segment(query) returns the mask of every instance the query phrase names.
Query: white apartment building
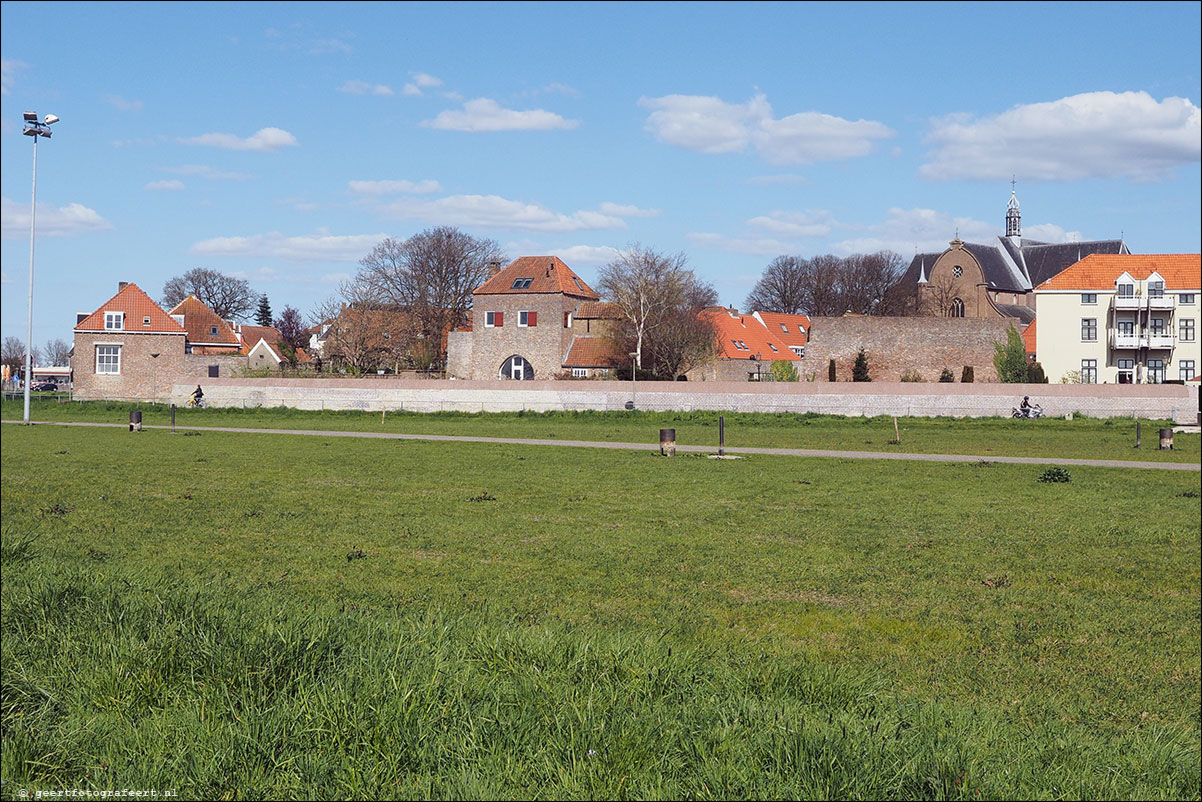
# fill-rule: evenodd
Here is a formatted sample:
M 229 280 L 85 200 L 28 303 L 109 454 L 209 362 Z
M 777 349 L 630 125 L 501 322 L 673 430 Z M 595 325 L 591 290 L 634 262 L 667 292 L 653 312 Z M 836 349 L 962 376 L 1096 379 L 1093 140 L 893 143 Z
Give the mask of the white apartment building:
M 1202 258 L 1199 254 L 1107 255 L 1090 255 L 1035 287 L 1037 302 L 1036 356 L 1051 383 L 1079 372 L 1081 383 L 1156 383 L 1197 378 L 1202 358 L 1198 336 L 1202 289 Z

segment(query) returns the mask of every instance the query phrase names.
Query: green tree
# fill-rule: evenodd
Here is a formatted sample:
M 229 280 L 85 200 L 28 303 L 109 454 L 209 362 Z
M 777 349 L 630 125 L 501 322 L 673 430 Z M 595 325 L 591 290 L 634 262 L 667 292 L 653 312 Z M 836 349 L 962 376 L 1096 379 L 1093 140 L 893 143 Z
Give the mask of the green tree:
M 853 382 L 871 382 L 869 374 L 868 362 L 864 348 L 861 347 L 858 352 L 853 367 Z
M 784 360 L 774 360 L 771 364 L 771 372 L 776 382 L 795 382 L 799 381 L 799 375 L 795 366 L 792 362 Z
M 1022 383 L 1027 381 L 1028 373 L 1028 363 L 1025 346 L 1016 328 L 1012 325 L 1008 329 L 1006 345 L 995 343 L 995 349 L 994 364 L 997 371 L 999 381 L 1006 383 Z
M 954 383 L 955 380 L 954 375 L 950 369 L 944 368 L 939 378 L 939 382 L 944 383 Z
M 256 323 L 260 326 L 271 326 L 273 320 L 271 308 L 269 302 L 268 297 L 265 293 L 260 296 L 257 310 L 255 316 Z

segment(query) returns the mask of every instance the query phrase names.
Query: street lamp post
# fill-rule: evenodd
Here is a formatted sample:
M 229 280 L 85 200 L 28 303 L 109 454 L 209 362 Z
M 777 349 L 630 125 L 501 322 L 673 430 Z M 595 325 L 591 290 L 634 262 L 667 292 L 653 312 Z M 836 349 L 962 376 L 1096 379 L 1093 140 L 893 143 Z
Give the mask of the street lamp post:
M 48 139 L 52 136 L 49 126 L 57 122 L 60 118 L 51 114 L 46 116 L 43 121 L 39 121 L 37 113 L 26 111 L 24 115 L 24 135 L 31 136 L 34 142 L 33 157 L 33 170 L 31 212 L 30 252 L 27 337 L 25 354 L 23 423 L 28 425 L 30 421 L 30 408 L 32 368 L 32 338 L 35 232 L 36 205 L 37 149 L 38 137 L 44 137 Z
M 637 360 L 638 352 L 632 352 L 628 354 L 632 359 L 632 388 L 631 409 L 635 409 L 636 392 Z

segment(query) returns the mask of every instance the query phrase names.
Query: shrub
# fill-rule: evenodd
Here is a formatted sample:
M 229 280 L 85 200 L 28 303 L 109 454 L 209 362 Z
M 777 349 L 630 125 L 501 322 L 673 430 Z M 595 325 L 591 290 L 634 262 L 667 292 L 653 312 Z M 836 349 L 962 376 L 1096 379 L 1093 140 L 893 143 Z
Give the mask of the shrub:
M 869 374 L 868 363 L 865 351 L 862 346 L 858 352 L 853 367 L 853 382 L 871 382 Z
M 775 381 L 782 382 L 795 382 L 799 381 L 799 375 L 795 365 L 791 362 L 783 360 L 774 360 L 771 364 L 771 372 Z
M 1027 366 L 1027 383 L 1049 383 L 1046 375 L 1041 365 L 1038 361 L 1030 361 Z
M 900 380 L 902 382 L 925 382 L 921 375 L 914 369 L 911 368 L 902 373 Z
M 994 365 L 997 371 L 999 381 L 1006 383 L 1021 383 L 1027 381 L 1028 367 L 1025 346 L 1021 337 L 1016 328 L 1012 325 L 1008 328 L 1006 344 L 995 343 Z
M 973 366 L 964 366 L 961 377 L 961 383 L 974 383 L 974 370 Z
M 950 369 L 944 368 L 941 373 L 939 379 L 939 383 L 954 383 L 955 380 L 954 375 Z
M 1081 371 L 1074 369 L 1066 372 L 1060 379 L 1060 383 L 1065 384 L 1077 384 L 1081 383 Z
M 1067 483 L 1071 481 L 1071 477 L 1068 471 L 1061 467 L 1052 467 L 1042 472 L 1038 477 L 1038 481 L 1044 483 Z

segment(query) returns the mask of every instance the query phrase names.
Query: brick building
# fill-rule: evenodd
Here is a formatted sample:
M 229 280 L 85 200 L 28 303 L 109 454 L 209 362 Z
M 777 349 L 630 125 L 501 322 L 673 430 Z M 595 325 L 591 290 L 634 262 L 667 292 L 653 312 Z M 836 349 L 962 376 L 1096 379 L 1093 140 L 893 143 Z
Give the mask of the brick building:
M 775 361 L 790 362 L 800 372 L 810 321 L 806 315 L 756 312 L 750 315 L 740 315 L 736 308 L 712 307 L 701 311 L 701 315 L 713 325 L 717 342 L 713 360 L 708 364 L 691 371 L 686 375 L 693 381 L 732 381 L 767 380 L 771 378 L 771 363 Z
M 134 283 L 119 282 L 117 293 L 92 313 L 79 315 L 75 329 L 71 363 L 74 397 L 84 399 L 141 400 L 167 401 L 175 383 L 202 383 L 205 379 L 228 376 L 248 366 L 247 356 L 241 352 L 241 342 L 231 326 L 194 298 L 187 299 L 169 314 Z M 195 331 L 196 342 L 191 341 L 190 329 Z
M 461 379 L 550 379 L 569 371 L 581 378 L 610 370 L 616 357 L 609 346 L 607 322 L 613 312 L 599 302 L 599 295 L 556 256 L 521 257 L 493 275 L 474 291 L 470 325 L 448 334 L 447 375 Z

